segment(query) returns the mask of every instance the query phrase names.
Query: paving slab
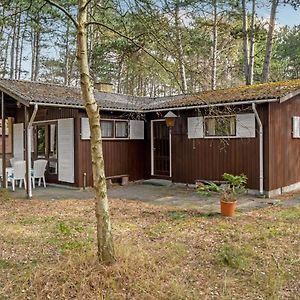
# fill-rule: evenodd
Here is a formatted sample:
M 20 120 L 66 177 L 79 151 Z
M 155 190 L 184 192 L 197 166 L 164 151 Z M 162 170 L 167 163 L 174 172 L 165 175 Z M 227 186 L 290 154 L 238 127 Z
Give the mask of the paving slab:
M 204 212 L 209 213 L 218 213 L 220 208 L 219 205 L 219 195 L 214 195 L 210 197 L 207 197 L 197 194 L 193 188 L 183 185 L 179 185 L 173 184 L 169 186 L 135 183 L 131 183 L 126 186 L 112 186 L 108 191 L 108 195 L 110 199 L 118 199 L 138 201 L 155 205 L 161 205 L 181 208 L 184 209 L 199 209 Z M 50 200 L 81 199 L 91 199 L 95 196 L 91 189 L 84 190 L 70 187 L 55 185 L 57 186 L 49 186 L 46 188 L 40 187 L 33 190 L 33 199 Z M 285 207 L 300 205 L 300 196 L 298 195 L 283 199 L 276 199 L 258 198 L 252 195 L 244 195 L 239 198 L 237 205 L 237 211 L 249 211 L 261 208 L 277 205 Z M 12 197 L 18 199 L 26 199 L 26 194 L 24 189 L 18 189 L 14 192 L 10 192 Z

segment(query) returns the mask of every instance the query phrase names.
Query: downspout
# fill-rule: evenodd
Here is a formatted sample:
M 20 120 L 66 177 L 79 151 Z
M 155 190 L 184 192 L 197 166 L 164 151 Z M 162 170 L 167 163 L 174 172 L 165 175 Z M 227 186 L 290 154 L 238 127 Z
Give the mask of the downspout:
M 257 111 L 255 103 L 252 103 L 252 108 L 255 115 L 255 117 L 259 127 L 259 192 L 262 197 L 264 194 L 264 188 L 263 183 L 264 175 L 263 162 L 264 164 L 263 149 L 263 126 L 260 118 Z
M 31 175 L 31 155 L 32 151 L 31 146 L 31 133 L 32 125 L 36 116 L 38 109 L 38 104 L 34 104 L 34 109 L 28 124 L 27 131 L 27 145 L 28 149 L 27 154 L 27 170 L 30 170 L 28 171 L 27 180 L 27 190 L 28 198 L 32 198 L 32 194 Z

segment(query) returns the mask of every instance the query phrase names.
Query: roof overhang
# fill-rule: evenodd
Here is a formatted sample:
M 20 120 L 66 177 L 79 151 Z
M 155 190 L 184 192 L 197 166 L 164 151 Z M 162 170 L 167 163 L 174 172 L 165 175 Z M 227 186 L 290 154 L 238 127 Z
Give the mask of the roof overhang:
M 171 107 L 172 106 L 165 108 L 157 109 L 145 110 L 142 112 L 147 113 L 160 111 L 179 110 L 198 109 L 202 108 L 213 107 L 231 106 L 240 105 L 249 105 L 253 103 L 258 104 L 264 103 L 279 102 L 279 99 L 277 98 L 269 98 L 271 99 L 251 100 L 244 101 L 226 102 L 210 104 L 203 104 L 199 105 Z
M 293 97 L 294 97 L 300 94 L 300 89 L 298 89 L 294 91 L 289 93 L 286 95 L 282 97 L 280 97 L 280 103 L 284 102 L 292 98 Z
M 37 104 L 38 106 L 51 107 L 70 108 L 85 109 L 85 106 L 83 105 L 65 104 L 54 103 L 38 102 L 29 102 L 30 105 L 35 105 Z M 127 112 L 142 113 L 145 111 L 140 110 L 130 109 L 112 108 L 100 108 L 100 111 L 114 111 Z
M 0 90 L 8 95 L 14 99 L 14 100 L 19 102 L 28 107 L 29 105 L 30 107 L 30 105 L 29 101 L 25 100 L 18 95 L 12 92 L 4 87 L 0 85 Z

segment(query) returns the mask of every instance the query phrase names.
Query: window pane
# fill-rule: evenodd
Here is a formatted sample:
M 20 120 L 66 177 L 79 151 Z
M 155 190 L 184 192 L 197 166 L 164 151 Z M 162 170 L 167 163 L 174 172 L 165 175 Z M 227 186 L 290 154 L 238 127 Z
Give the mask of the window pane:
M 214 117 L 206 118 L 205 121 L 205 132 L 206 136 L 235 136 L 236 134 L 236 121 L 234 116 L 223 116 L 225 117 L 219 116 L 221 117 Z
M 113 136 L 113 121 L 101 121 L 101 133 L 103 138 L 112 138 Z
M 45 126 L 37 126 L 37 153 L 38 157 L 45 157 L 46 155 L 46 137 Z
M 128 137 L 128 129 L 127 122 L 121 121 L 116 121 L 115 123 L 116 137 L 119 138 L 124 138 Z
M 205 121 L 206 135 L 209 136 L 214 136 L 215 134 L 215 118 L 207 118 Z
M 48 168 L 48 172 L 51 174 L 57 174 L 58 169 L 57 166 L 57 125 L 55 124 L 51 124 L 49 125 L 50 131 L 50 140 L 49 153 Z

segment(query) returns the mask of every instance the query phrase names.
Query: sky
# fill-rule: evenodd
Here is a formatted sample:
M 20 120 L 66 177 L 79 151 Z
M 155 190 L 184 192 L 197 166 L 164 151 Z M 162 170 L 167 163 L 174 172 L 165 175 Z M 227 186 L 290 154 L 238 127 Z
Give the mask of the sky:
M 281 5 L 278 10 L 277 13 L 277 18 L 276 18 L 278 25 L 286 25 L 291 26 L 300 24 L 300 8 L 297 10 L 290 6 L 285 6 Z M 270 10 L 270 8 L 260 8 L 259 15 L 263 16 L 261 17 L 269 18 Z

